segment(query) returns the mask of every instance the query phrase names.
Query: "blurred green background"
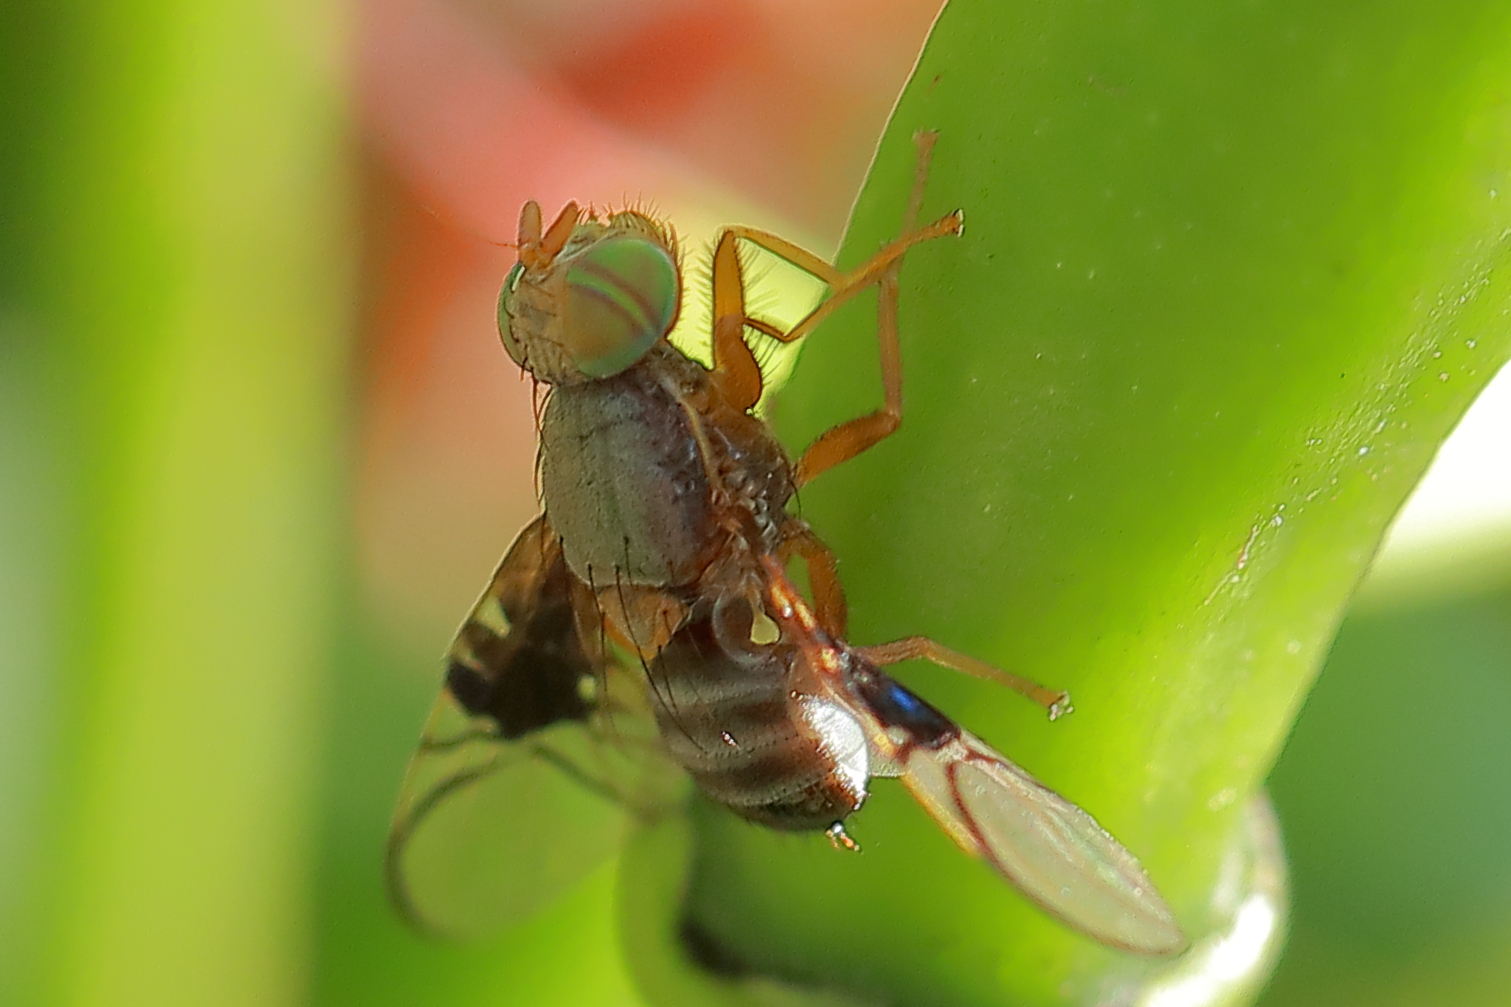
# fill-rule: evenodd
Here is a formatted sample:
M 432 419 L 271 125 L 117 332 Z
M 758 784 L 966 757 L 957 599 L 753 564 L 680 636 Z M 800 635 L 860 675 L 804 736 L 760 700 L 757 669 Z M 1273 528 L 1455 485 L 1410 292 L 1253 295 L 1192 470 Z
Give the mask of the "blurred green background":
M 490 313 L 520 200 L 653 198 L 696 245 L 719 221 L 741 219 L 834 250 L 865 165 L 934 12 L 931 5 L 724 3 L 586 4 L 570 19 L 548 4 L 389 3 L 350 6 L 49 3 L 0 10 L 0 758 L 0 1002 L 22 1004 L 640 1004 L 616 927 L 611 867 L 539 919 L 474 948 L 436 947 L 408 934 L 386 908 L 378 872 L 392 799 L 436 684 L 435 658 L 486 572 L 533 509 L 529 395 L 494 343 Z M 1292 936 L 1263 1004 L 1493 1004 L 1511 1001 L 1511 557 L 1502 537 L 1424 575 L 1404 566 L 1349 617 L 1270 782 L 1292 860 Z M 1196 58 L 1165 5 L 1024 8 L 1044 38 L 1096 25 L 1102 42 L 1137 38 L 1140 65 Z M 1436 44 L 1417 4 L 1364 12 L 1337 5 L 1339 36 L 1367 24 L 1408 67 Z M 1467 126 L 1489 148 L 1511 138 L 1511 99 L 1495 75 L 1469 102 L 1488 111 Z M 1244 10 L 1281 40 L 1296 24 L 1323 33 L 1328 20 L 1278 5 Z M 1264 66 L 1228 65 L 1205 70 L 1210 87 L 1263 92 Z M 1465 21 L 1487 54 L 1509 48 L 1491 6 Z M 1444 97 L 1423 87 L 1399 98 L 1402 122 L 1421 123 Z M 1333 127 L 1301 99 L 1285 112 L 1316 135 Z M 1490 190 L 1506 181 L 1503 166 L 1474 180 Z M 1025 115 L 1026 103 L 980 114 Z

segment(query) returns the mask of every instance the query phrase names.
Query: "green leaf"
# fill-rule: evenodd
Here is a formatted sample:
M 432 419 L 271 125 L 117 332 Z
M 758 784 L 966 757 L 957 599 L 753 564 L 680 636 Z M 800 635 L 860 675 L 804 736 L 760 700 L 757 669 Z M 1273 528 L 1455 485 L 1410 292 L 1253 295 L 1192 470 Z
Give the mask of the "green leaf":
M 957 2 L 946 8 L 883 139 L 840 258 L 853 265 L 897 233 L 913 175 L 912 133 L 939 131 L 923 213 L 965 209 L 965 235 L 911 252 L 904 272 L 901 317 L 906 404 L 902 432 L 802 492 L 802 513 L 838 552 L 852 607 L 852 640 L 867 643 L 919 632 L 1074 694 L 1077 714 L 1057 724 L 1004 690 L 930 670 L 906 673 L 919 691 L 1093 814 L 1143 860 L 1194 939 L 1229 925 L 1232 908 L 1214 900 L 1224 861 L 1387 524 L 1458 417 L 1510 352 L 1511 9 L 1493 0 L 1372 4 Z M 852 826 L 866 853 L 844 858 L 819 839 L 772 835 L 720 814 L 699 815 L 689 913 L 699 927 L 754 971 L 897 1003 L 1070 1003 L 1139 979 L 1146 963 L 1093 945 L 1044 916 L 951 845 L 896 786 L 883 783 Z M 879 404 L 873 313 L 857 304 L 813 337 L 776 409 L 790 446 Z

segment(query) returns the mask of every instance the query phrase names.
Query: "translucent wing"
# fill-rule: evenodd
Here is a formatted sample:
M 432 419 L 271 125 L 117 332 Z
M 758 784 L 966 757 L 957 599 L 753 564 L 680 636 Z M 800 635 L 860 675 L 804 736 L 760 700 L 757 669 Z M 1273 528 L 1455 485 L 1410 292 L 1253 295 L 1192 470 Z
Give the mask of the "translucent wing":
M 778 565 L 765 561 L 770 612 L 794 650 L 790 674 L 795 688 L 820 693 L 852 713 L 868 739 L 871 774 L 898 776 L 927 811 L 965 851 L 984 859 L 1024 894 L 1069 925 L 1106 944 L 1142 954 L 1170 955 L 1184 948 L 1187 940 L 1138 860 L 1082 810 L 1042 784 L 884 672 L 858 650 L 829 636 Z
M 1052 791 L 970 733 L 962 730 L 936 747 L 904 746 L 896 760 L 907 788 L 963 849 L 985 859 L 1020 891 L 1066 923 L 1104 943 L 1138 953 L 1161 955 L 1179 952 L 1187 942 L 1170 911 L 1135 857 L 1083 810 Z
M 449 937 L 468 937 L 529 916 L 581 879 L 616 849 L 630 815 L 653 816 L 674 798 L 681 781 L 663 755 L 652 719 L 643 708 L 643 687 L 619 669 L 606 654 L 594 629 L 595 610 L 566 567 L 558 541 L 543 516 L 523 530 L 454 640 L 446 658 L 446 680 L 407 772 L 389 840 L 385 874 L 397 909 L 418 928 Z
M 1141 954 L 1170 955 L 1186 947 L 1186 938 L 1137 859 L 1080 808 L 1056 794 L 883 671 L 860 651 L 828 635 L 776 562 L 764 559 L 769 610 L 792 649 L 791 681 L 795 690 L 823 695 L 852 714 L 867 738 L 871 775 L 900 776 L 915 798 L 965 851 L 984 859 L 1020 891 L 1067 924 L 1104 943 Z

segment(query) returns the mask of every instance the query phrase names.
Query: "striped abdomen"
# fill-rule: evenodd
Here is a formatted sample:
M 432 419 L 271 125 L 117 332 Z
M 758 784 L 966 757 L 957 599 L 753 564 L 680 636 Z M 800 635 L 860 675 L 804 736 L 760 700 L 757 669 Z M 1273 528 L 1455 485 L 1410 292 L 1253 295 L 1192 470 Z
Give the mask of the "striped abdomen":
M 795 651 L 787 646 L 727 645 L 729 639 L 748 641 L 748 617 L 743 633 L 716 634 L 711 617 L 698 617 L 682 627 L 649 668 L 660 732 L 673 757 L 690 773 L 704 794 L 745 818 L 771 827 L 789 830 L 825 829 L 849 815 L 864 801 L 869 770 L 869 749 L 859 722 L 840 706 L 814 697 L 793 695 L 788 670 Z

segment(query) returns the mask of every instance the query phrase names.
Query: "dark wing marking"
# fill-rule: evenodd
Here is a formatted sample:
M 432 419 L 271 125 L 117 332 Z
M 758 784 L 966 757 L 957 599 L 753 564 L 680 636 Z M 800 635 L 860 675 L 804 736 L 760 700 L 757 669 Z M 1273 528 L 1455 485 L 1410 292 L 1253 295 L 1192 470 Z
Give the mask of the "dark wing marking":
M 871 774 L 899 776 L 919 802 L 964 851 L 980 857 L 1028 897 L 1067 924 L 1104 943 L 1142 954 L 1170 955 L 1186 947 L 1186 938 L 1138 861 L 1085 811 L 1053 792 L 845 644 L 825 634 L 810 609 L 774 562 L 765 560 L 771 614 L 795 649 L 791 677 L 795 688 L 812 689 L 848 710 L 859 720 L 870 742 Z
M 883 672 L 854 655 L 847 680 L 853 700 L 863 706 L 863 721 L 870 721 L 873 753 L 889 772 L 899 775 L 912 794 L 963 850 L 982 858 L 1030 899 L 1071 926 L 1108 945 L 1143 954 L 1164 955 L 1182 950 L 1187 940 L 1138 860 L 1081 808 L 1063 798 Z
M 638 682 L 629 679 L 605 653 L 595 632 L 591 598 L 571 577 L 554 534 L 542 516 L 521 533 L 455 638 L 446 658 L 446 679 L 407 772 L 389 839 L 385 871 L 391 896 L 400 913 L 420 929 L 450 937 L 467 937 L 530 916 L 589 873 L 615 851 L 631 816 L 653 816 L 674 799 L 680 779 L 665 760 Z
M 870 774 L 898 777 L 961 849 L 988 862 L 1019 891 L 1076 929 L 1109 945 L 1142 954 L 1173 954 L 1186 947 L 1186 937 L 1137 859 L 1089 815 L 1010 762 L 844 643 L 827 635 L 778 565 L 768 559 L 766 589 L 772 615 L 795 648 L 791 673 L 794 688 L 813 689 L 855 715 L 870 742 Z

